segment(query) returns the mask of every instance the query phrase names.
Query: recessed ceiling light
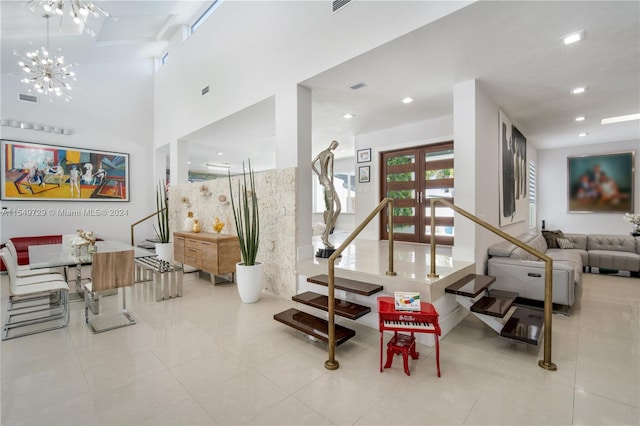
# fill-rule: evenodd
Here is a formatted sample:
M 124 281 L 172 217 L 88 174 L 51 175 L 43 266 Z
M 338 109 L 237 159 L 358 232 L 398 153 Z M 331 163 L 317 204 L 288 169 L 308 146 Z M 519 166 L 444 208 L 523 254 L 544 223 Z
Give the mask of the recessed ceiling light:
M 564 45 L 567 45 L 575 43 L 582 40 L 584 37 L 584 32 L 582 29 L 581 31 L 574 33 L 568 35 L 564 37 L 563 38 Z
M 405 97 L 402 99 L 402 103 L 408 104 L 414 102 L 415 100 L 414 98 L 410 97 Z
M 640 120 L 640 113 L 636 114 L 633 114 L 621 116 L 606 118 L 601 120 L 602 125 L 606 124 L 610 124 L 628 121 L 636 120 Z
M 191 164 L 190 160 L 189 162 L 188 160 L 187 164 Z
M 577 122 L 580 122 L 585 120 L 585 117 L 583 116 L 579 116 L 575 118 L 576 123 Z
M 222 152 L 218 152 L 217 154 L 218 156 L 222 156 L 224 154 Z
M 577 87 L 573 89 L 572 89 L 571 93 L 573 94 L 577 94 L 584 93 L 586 89 L 586 87 Z
M 583 133 L 579 133 L 578 136 L 580 137 L 584 137 L 588 135 L 588 133 L 584 132 Z
M 356 116 L 350 113 L 348 113 L 343 115 L 343 118 L 347 119 L 351 119 L 355 117 Z

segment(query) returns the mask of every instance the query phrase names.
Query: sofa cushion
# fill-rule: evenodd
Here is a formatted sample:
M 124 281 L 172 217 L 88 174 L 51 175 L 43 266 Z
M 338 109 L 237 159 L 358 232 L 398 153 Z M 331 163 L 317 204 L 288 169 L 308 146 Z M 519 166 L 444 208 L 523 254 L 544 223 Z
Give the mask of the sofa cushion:
M 557 242 L 560 248 L 563 249 L 572 249 L 575 247 L 572 241 L 568 239 L 562 238 L 557 238 Z
M 589 265 L 589 261 L 587 249 L 587 234 L 581 234 L 565 233 L 565 239 L 567 239 L 573 243 L 574 247 L 573 249 L 563 249 L 568 250 L 578 253 L 581 257 L 583 267 L 587 266 Z
M 547 251 L 547 243 L 545 238 L 540 235 L 536 235 L 536 236 L 525 244 L 529 245 L 532 248 L 543 254 Z M 529 253 L 523 249 L 518 247 L 512 253 L 510 257 L 525 260 L 540 260 L 539 258 Z
M 508 241 L 503 241 L 493 245 L 488 248 L 488 252 L 489 256 L 511 257 L 513 252 L 517 247 L 516 245 Z M 538 235 L 536 234 L 525 233 L 520 235 L 515 238 L 522 242 L 527 243 L 533 239 Z
M 592 267 L 620 270 L 635 272 L 640 271 L 640 257 L 638 254 L 625 251 L 599 250 L 589 250 L 589 265 Z
M 565 237 L 562 231 L 558 230 L 543 230 L 541 235 L 545 238 L 548 248 L 559 248 L 559 246 L 557 242 L 557 238 L 565 238 Z
M 575 249 L 587 251 L 587 242 L 588 236 L 585 234 L 565 233 L 563 238 L 570 240 L 573 244 Z M 584 263 L 586 266 L 586 258 Z
M 569 249 L 550 249 L 545 253 L 553 259 L 554 267 L 558 265 L 563 265 L 567 267 L 571 267 L 574 271 L 574 275 L 575 283 L 578 284 L 581 282 L 581 278 L 583 267 L 582 257 L 579 250 Z
M 605 235 L 591 234 L 588 236 L 587 249 L 590 253 L 593 250 L 604 250 L 620 252 L 628 252 L 637 254 L 636 249 L 636 242 L 634 237 L 621 235 Z

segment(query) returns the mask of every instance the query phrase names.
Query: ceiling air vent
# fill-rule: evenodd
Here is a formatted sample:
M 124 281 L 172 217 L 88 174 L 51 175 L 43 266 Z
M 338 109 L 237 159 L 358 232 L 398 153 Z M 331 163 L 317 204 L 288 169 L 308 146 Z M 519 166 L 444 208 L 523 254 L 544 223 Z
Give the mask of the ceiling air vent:
M 361 83 L 357 83 L 349 87 L 353 90 L 357 90 L 367 86 L 367 84 L 360 82 Z
M 24 93 L 20 93 L 19 96 L 19 100 L 22 101 L 34 103 L 39 103 L 39 101 L 38 96 L 25 94 Z
M 352 1 L 350 0 L 334 0 L 333 3 L 333 12 L 336 12 Z

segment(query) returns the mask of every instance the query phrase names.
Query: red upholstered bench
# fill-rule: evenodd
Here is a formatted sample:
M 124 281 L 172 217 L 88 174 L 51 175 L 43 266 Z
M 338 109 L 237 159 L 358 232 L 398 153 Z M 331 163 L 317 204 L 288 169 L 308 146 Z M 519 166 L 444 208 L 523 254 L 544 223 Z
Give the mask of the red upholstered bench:
M 35 236 L 19 237 L 10 238 L 16 249 L 18 259 L 18 265 L 29 265 L 29 254 L 28 250 L 29 246 L 33 245 L 56 244 L 62 244 L 62 234 L 56 235 Z M 0 262 L 0 266 L 2 271 L 6 270 L 4 263 Z

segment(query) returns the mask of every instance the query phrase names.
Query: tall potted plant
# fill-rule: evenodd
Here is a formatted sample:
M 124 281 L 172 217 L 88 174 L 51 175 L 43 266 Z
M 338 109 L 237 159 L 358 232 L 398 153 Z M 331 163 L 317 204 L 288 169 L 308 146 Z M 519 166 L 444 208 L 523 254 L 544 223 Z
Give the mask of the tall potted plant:
M 169 222 L 169 211 L 167 203 L 167 195 L 166 184 L 162 181 L 160 181 L 157 187 L 156 195 L 157 223 L 154 227 L 158 241 L 155 245 L 156 253 L 159 259 L 169 262 L 173 262 L 173 245 L 170 241 L 171 236 Z
M 259 245 L 260 233 L 258 199 L 255 189 L 255 175 L 248 160 L 248 172 L 243 161 L 243 172 L 237 182 L 237 202 L 234 195 L 230 171 L 228 175 L 231 202 L 236 230 L 240 246 L 242 261 L 236 265 L 236 279 L 238 291 L 242 301 L 246 303 L 253 303 L 259 300 L 263 286 L 263 277 L 264 265 L 256 261 Z

